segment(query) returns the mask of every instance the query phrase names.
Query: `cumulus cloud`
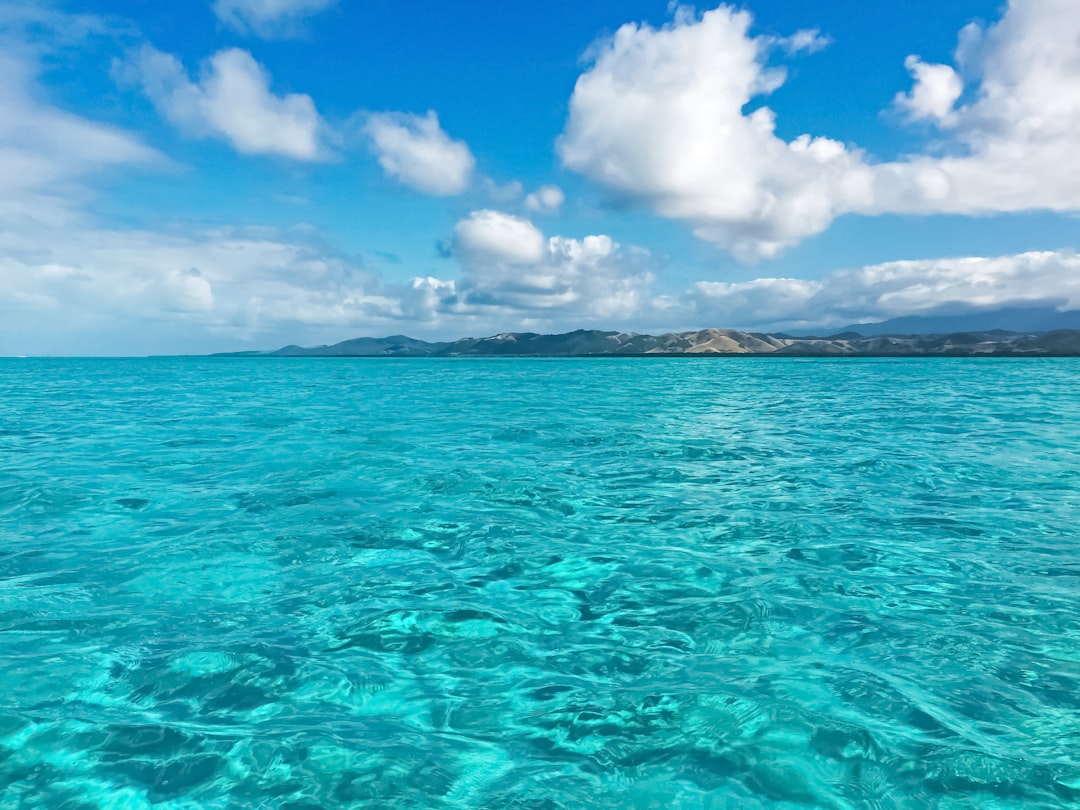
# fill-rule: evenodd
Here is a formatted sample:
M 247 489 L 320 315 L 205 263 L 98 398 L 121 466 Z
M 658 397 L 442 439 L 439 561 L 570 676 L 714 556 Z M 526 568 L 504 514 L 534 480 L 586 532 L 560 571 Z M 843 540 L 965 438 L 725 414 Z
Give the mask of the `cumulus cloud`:
M 592 322 L 599 318 L 624 318 L 640 312 L 647 304 L 653 280 L 647 253 L 639 248 L 623 249 L 607 235 L 592 235 L 579 239 L 557 236 L 547 237 L 528 220 L 497 211 L 486 210 L 476 212 L 459 222 L 455 230 L 454 252 L 462 264 L 462 277 L 455 287 L 457 311 L 473 311 L 477 308 L 491 308 L 514 311 L 534 317 L 541 313 L 557 319 L 576 317 Z
M 505 213 L 471 217 L 454 242 L 461 273 L 450 280 L 425 275 L 404 283 L 388 283 L 357 259 L 334 253 L 301 231 L 227 227 L 180 231 L 104 229 L 87 222 L 27 230 L 0 228 L 0 354 L 85 351 L 113 353 L 213 350 L 331 342 L 355 335 L 400 333 L 447 338 L 512 330 L 559 331 L 583 327 L 653 330 L 716 326 L 760 329 L 823 328 L 910 315 L 955 314 L 1030 306 L 1080 309 L 1080 257 L 1072 251 L 1026 253 L 1012 256 L 900 261 L 835 272 L 817 280 L 765 277 L 738 283 L 701 281 L 674 297 L 655 294 L 651 258 L 639 249 L 623 248 L 603 234 L 576 238 L 543 235 L 540 253 L 513 250 L 506 240 L 508 233 L 536 237 L 534 226 Z
M 525 197 L 525 208 L 535 213 L 557 213 L 566 199 L 562 189 L 554 185 L 545 185 Z
M 6 81 L 0 90 L 0 259 L 0 354 L 206 351 L 334 341 L 358 334 L 414 333 L 423 336 L 457 336 L 533 326 L 539 329 L 573 328 L 591 317 L 597 324 L 637 308 L 633 292 L 648 281 L 632 266 L 636 258 L 604 237 L 546 238 L 527 222 L 476 215 L 458 229 L 455 246 L 462 269 L 457 279 L 424 278 L 388 283 L 358 258 L 334 251 L 308 230 L 267 228 L 117 228 L 102 224 L 92 213 L 93 180 L 101 172 L 169 165 L 167 160 L 130 133 L 64 111 L 48 103 L 32 62 L 19 61 L 8 51 L 0 59 Z
M 952 117 L 954 105 L 963 92 L 963 81 L 954 69 L 948 65 L 924 63 L 918 56 L 911 55 L 904 61 L 915 82 L 913 88 L 907 93 L 898 93 L 893 103 L 912 120 L 929 120 L 947 124 Z
M 664 216 L 691 221 L 698 235 L 729 248 L 745 259 L 769 256 L 804 237 L 822 231 L 839 212 L 870 199 L 872 177 L 859 156 L 833 140 L 804 136 L 788 144 L 775 135 L 774 113 L 765 106 L 745 115 L 742 110 L 754 99 L 778 88 L 786 78 L 783 69 L 766 67 L 767 57 L 776 40 L 750 36 L 751 15 L 725 5 L 698 17 L 683 10 L 663 29 L 627 24 L 595 49 L 594 64 L 578 79 L 570 103 L 569 117 L 558 147 L 563 163 L 623 196 L 649 204 Z
M 221 22 L 242 33 L 251 34 L 265 38 L 284 37 L 294 35 L 302 31 L 302 23 L 305 18 L 326 9 L 335 4 L 338 0 L 215 0 L 213 7 L 215 13 Z
M 424 116 L 401 113 L 382 113 L 369 115 L 364 126 L 373 151 L 384 171 L 404 184 L 420 192 L 437 196 L 451 196 L 463 193 L 469 186 L 475 166 L 475 159 L 465 142 L 452 140 L 441 127 L 436 112 L 430 111 Z
M 785 40 L 751 35 L 750 13 L 722 5 L 699 16 L 681 7 L 663 28 L 628 24 L 592 49 L 592 63 L 576 82 L 565 130 L 557 145 L 564 164 L 628 200 L 646 204 L 663 216 L 688 221 L 698 236 L 718 244 L 746 261 L 766 257 L 825 229 L 842 213 L 980 213 L 1038 209 L 1080 211 L 1080 153 L 1074 146 L 1080 126 L 1080 7 L 1073 0 L 1012 0 L 1000 21 L 985 29 L 971 24 L 961 34 L 956 68 L 907 59 L 916 84 L 894 102 L 910 119 L 932 121 L 948 136 L 935 155 L 913 155 L 894 162 L 874 163 L 861 151 L 825 137 L 804 134 L 788 142 L 776 136 L 774 111 L 758 103 L 786 81 L 784 69 L 769 66 L 770 53 Z M 817 41 L 818 34 L 806 31 L 788 38 L 793 45 Z M 957 108 L 965 88 L 961 76 L 968 77 L 973 101 Z
M 674 296 L 656 292 L 652 257 L 638 248 L 623 248 L 603 234 L 576 239 L 557 236 L 545 238 L 542 252 L 527 263 L 505 245 L 507 235 L 517 230 L 534 240 L 540 234 L 530 222 L 498 212 L 479 212 L 466 220 L 493 231 L 483 250 L 466 252 L 459 234 L 455 250 L 461 264 L 461 276 L 454 281 L 427 277 L 414 280 L 412 312 L 445 326 L 458 325 L 458 335 L 466 323 L 496 327 L 509 321 L 539 329 L 595 327 L 644 330 L 696 328 L 710 326 L 768 330 L 827 328 L 908 316 L 954 315 L 1038 307 L 1063 311 L 1080 309 L 1080 257 L 1072 250 L 1033 252 L 994 257 L 967 257 L 897 261 L 835 271 L 820 279 L 761 277 L 741 282 L 700 281 Z
M 492 210 L 483 210 L 472 213 L 468 218 L 459 221 L 455 229 L 457 252 L 471 262 L 482 264 L 489 262 L 500 265 L 526 265 L 538 263 L 545 254 L 546 244 L 543 234 L 530 221 Z
M 1080 152 L 1076 148 L 1076 134 L 1080 129 L 1080 6 L 1070 0 L 1011 0 L 999 22 L 985 28 L 972 23 L 961 32 L 955 60 L 962 74 L 969 77 L 973 100 L 943 117 L 944 132 L 951 140 L 951 153 L 937 159 L 918 155 L 898 164 L 879 166 L 879 190 L 869 212 L 890 211 L 921 213 L 947 212 L 964 214 L 1041 209 L 1070 212 L 1080 210 Z M 921 84 L 917 73 L 914 94 L 918 94 Z M 938 103 L 943 110 L 945 94 Z
M 317 160 L 326 153 L 320 138 L 321 121 L 311 96 L 293 93 L 279 96 L 271 91 L 269 73 L 246 51 L 235 48 L 221 50 L 203 64 L 198 81 L 192 81 L 179 59 L 145 45 L 126 62 L 117 64 L 113 70 L 120 80 L 138 84 L 162 114 L 174 124 L 195 137 L 216 137 L 226 140 L 240 153 L 276 155 L 302 160 Z

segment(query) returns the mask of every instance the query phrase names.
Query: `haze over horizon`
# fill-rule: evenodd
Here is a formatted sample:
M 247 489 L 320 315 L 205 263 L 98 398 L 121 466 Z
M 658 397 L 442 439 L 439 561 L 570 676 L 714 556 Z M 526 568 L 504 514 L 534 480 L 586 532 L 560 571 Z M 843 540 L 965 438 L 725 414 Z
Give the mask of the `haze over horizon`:
M 655 333 L 713 327 L 767 331 L 833 329 L 856 323 L 1025 309 L 1080 310 L 1080 256 L 1076 255 L 1080 185 L 1080 5 L 1068 0 L 961 0 L 944 7 L 922 0 L 891 8 L 781 2 L 695 7 L 642 0 L 543 4 L 346 3 L 335 0 L 214 0 L 171 9 L 125 0 L 0 5 L 0 355 L 173 354 L 329 344 L 358 336 L 404 334 L 432 341 L 515 331 L 554 333 L 590 328 Z

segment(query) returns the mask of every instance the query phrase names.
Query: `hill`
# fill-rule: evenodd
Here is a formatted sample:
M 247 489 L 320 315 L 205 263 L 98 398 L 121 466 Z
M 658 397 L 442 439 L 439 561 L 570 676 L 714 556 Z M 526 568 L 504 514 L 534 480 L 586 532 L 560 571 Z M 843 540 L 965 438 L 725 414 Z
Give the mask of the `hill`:
M 1047 332 L 970 331 L 946 334 L 866 335 L 851 330 L 827 337 L 799 336 L 711 328 L 694 331 L 653 335 L 613 331 L 581 330 L 562 334 L 510 333 L 445 342 L 428 342 L 399 335 L 383 338 L 357 338 L 329 346 L 310 347 L 288 346 L 275 351 L 227 353 L 215 356 L 248 357 L 442 357 L 469 356 L 633 356 L 678 355 L 717 356 L 750 355 L 820 357 L 871 356 L 1080 356 L 1080 330 L 1059 330 Z

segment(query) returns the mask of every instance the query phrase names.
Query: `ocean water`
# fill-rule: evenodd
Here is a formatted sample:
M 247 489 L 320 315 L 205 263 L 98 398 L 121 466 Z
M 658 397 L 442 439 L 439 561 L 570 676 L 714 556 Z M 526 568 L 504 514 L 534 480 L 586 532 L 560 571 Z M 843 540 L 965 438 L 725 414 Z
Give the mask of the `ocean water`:
M 1080 361 L 1069 359 L 613 359 L 269 360 L 0 360 L 0 808 L 532 808 L 1080 808 Z

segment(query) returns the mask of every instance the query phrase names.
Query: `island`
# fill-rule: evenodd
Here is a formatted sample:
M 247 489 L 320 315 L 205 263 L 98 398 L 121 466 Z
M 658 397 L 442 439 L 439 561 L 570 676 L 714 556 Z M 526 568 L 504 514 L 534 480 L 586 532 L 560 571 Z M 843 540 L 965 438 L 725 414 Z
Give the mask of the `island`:
M 1080 330 L 1060 330 L 1045 332 L 1016 332 L 997 330 L 943 334 L 865 335 L 850 330 L 826 336 L 799 336 L 712 328 L 655 335 L 618 331 L 578 330 L 562 334 L 508 333 L 444 342 L 430 342 L 399 335 L 381 338 L 363 337 L 318 347 L 287 346 L 276 350 L 221 353 L 216 357 L 484 357 L 511 356 L 553 357 L 649 356 L 901 357 L 910 356 L 1020 357 L 1035 356 L 1080 356 Z

